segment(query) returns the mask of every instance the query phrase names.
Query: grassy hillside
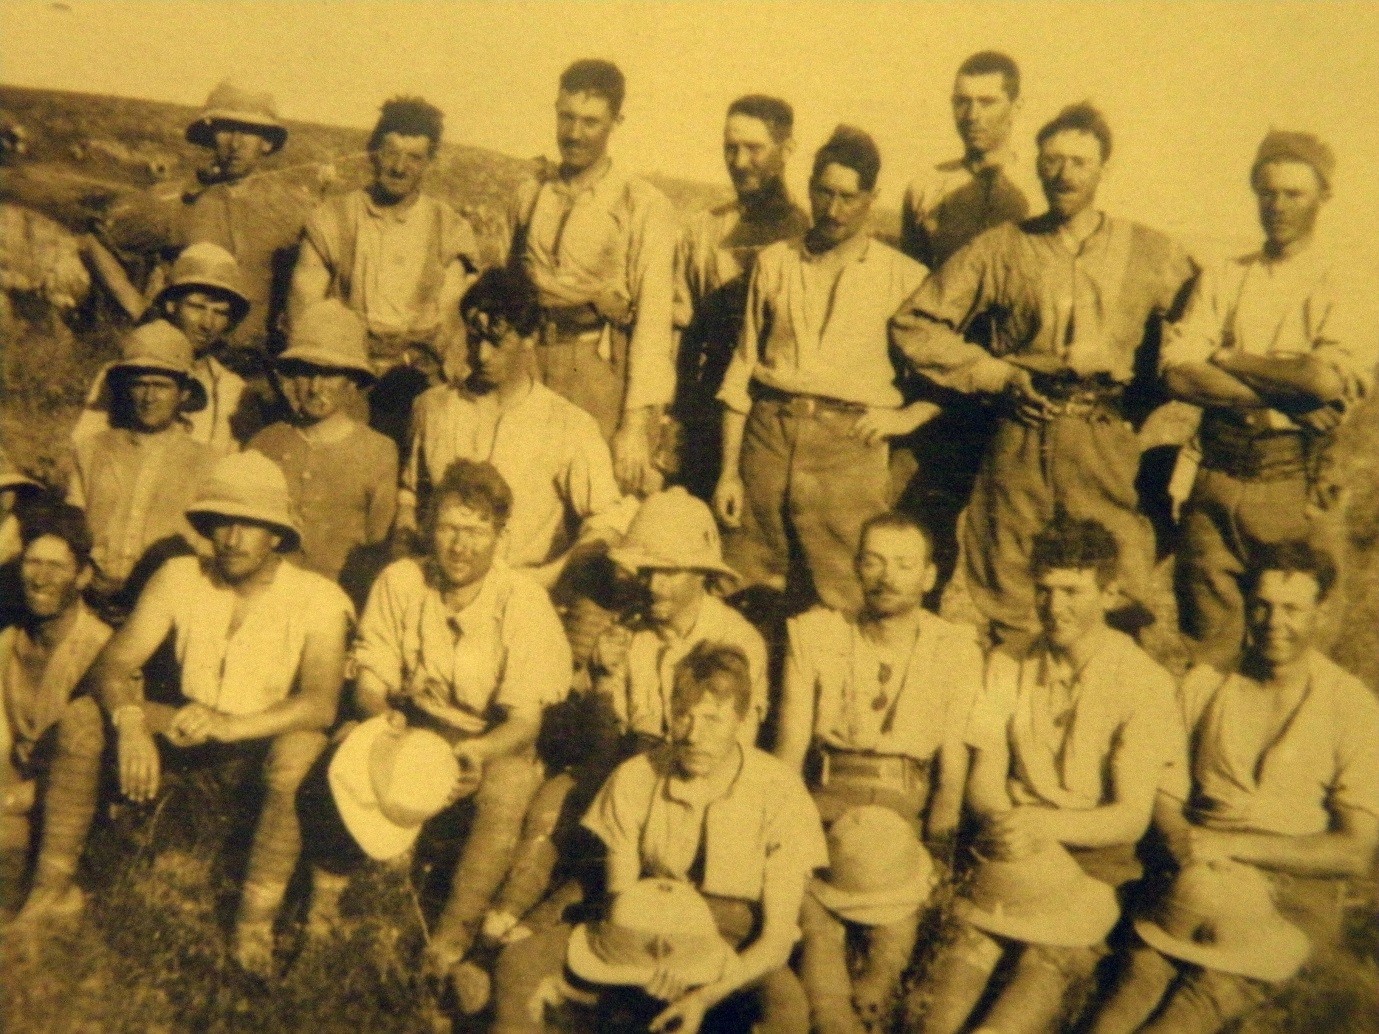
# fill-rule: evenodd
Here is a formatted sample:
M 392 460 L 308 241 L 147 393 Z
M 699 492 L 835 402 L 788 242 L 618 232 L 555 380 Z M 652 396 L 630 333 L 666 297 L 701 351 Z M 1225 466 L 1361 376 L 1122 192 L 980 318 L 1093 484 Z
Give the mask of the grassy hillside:
M 97 828 L 85 881 L 101 891 L 80 927 L 33 950 L 11 939 L 0 940 L 0 1026 L 13 1034 L 206 1031 L 427 1031 L 444 1028 L 433 993 L 414 979 L 423 932 L 419 915 L 435 915 L 439 899 L 429 860 L 418 863 L 419 898 L 397 870 L 370 870 L 355 879 L 344 904 L 354 923 L 349 939 L 327 951 L 297 956 L 296 905 L 289 908 L 282 931 L 282 961 L 291 967 L 270 991 L 245 980 L 228 961 L 223 942 L 236 899 L 235 866 L 243 862 L 244 839 L 235 835 L 233 802 L 216 786 L 186 780 L 147 824 L 131 824 L 128 809 Z M 0 113 L 27 127 L 30 153 L 19 166 L 0 170 L 0 198 L 24 198 L 75 227 L 86 212 L 114 209 L 144 191 L 173 199 L 195 171 L 199 153 L 181 139 L 193 109 L 151 102 L 0 87 Z M 66 435 L 95 369 L 113 354 L 113 333 L 98 306 L 70 327 L 40 311 L 24 311 L 0 329 L 0 436 L 19 462 L 59 485 L 63 480 Z M 1341 446 L 1342 466 L 1350 497 L 1351 554 L 1348 578 L 1336 598 L 1336 658 L 1374 686 L 1379 685 L 1379 405 L 1370 402 L 1352 420 Z M 1254 1034 L 1379 1031 L 1379 942 L 1372 894 L 1354 902 L 1346 950 L 1320 961 L 1313 974 L 1277 1005 L 1247 1022 Z M 506 196 L 529 164 L 522 160 L 452 143 L 444 147 L 430 186 L 470 216 L 487 247 L 495 249 Z M 316 197 L 363 181 L 363 131 L 290 122 L 290 141 L 268 170 L 294 196 Z M 668 180 L 663 185 L 682 212 L 707 205 L 722 194 L 700 184 Z M 13 907 L 21 895 L 22 855 L 0 854 L 0 908 Z M 1167 660 L 1182 654 L 1166 631 L 1155 647 Z M 1160 628 L 1172 629 L 1171 600 L 1159 600 Z M 214 850 L 227 840 L 241 847 L 223 855 Z

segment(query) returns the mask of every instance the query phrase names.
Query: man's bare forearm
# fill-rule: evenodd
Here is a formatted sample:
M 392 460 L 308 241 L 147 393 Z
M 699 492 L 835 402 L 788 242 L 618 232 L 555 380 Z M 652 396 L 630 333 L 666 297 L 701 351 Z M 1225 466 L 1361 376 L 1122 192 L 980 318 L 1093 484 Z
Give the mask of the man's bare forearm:
M 1165 371 L 1163 380 L 1168 393 L 1177 400 L 1200 406 L 1247 409 L 1267 408 L 1268 401 L 1256 391 L 1234 375 L 1210 363 L 1185 363 Z
M 1259 394 L 1272 407 L 1286 410 L 1309 409 L 1343 400 L 1345 386 L 1339 374 L 1328 364 L 1310 356 L 1282 357 L 1249 355 L 1238 349 L 1219 350 L 1213 356 L 1210 364 L 1229 374 Z

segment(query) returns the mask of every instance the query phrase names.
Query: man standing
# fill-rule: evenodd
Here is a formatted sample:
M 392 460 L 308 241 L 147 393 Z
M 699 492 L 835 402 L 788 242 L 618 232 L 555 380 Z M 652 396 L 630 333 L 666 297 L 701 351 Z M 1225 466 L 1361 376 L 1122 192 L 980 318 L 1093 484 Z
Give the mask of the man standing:
M 284 188 L 272 197 L 265 189 L 267 181 L 259 174 L 260 162 L 283 147 L 289 134 L 277 116 L 273 96 L 226 80 L 213 89 L 201 113 L 187 126 L 186 140 L 212 152 L 212 165 L 198 174 L 198 186 L 182 195 L 180 204 L 170 213 L 153 213 L 154 226 L 133 226 L 146 220 L 117 218 L 109 233 L 118 247 L 153 253 L 152 258 L 171 257 L 190 244 L 209 240 L 231 253 L 239 265 L 251 310 L 233 333 L 229 365 L 242 375 L 260 373 L 272 318 L 280 313 L 287 261 L 295 250 L 301 230 L 305 199 Z M 146 295 L 135 288 L 114 254 L 94 237 L 88 238 L 88 253 L 99 277 L 133 319 L 144 311 Z M 155 274 L 149 292 L 160 285 L 161 277 Z M 130 223 L 127 235 L 120 223 Z
M 736 99 L 728 108 L 723 141 L 724 158 L 737 199 L 697 215 L 685 229 L 676 252 L 674 323 L 678 332 L 676 394 L 673 412 L 680 425 L 682 437 L 679 478 L 692 494 L 709 501 L 717 482 L 721 460 L 721 415 L 717 395 L 726 369 L 740 337 L 751 270 L 758 252 L 765 246 L 804 234 L 809 229 L 809 216 L 790 199 L 784 180 L 785 168 L 793 152 L 793 108 L 784 100 L 762 95 L 749 95 Z
M 229 337 L 251 309 L 235 258 L 218 244 L 203 242 L 186 247 L 173 265 L 169 282 L 149 306 L 150 312 L 179 328 L 192 344 L 194 357 L 192 374 L 206 392 L 207 404 L 203 409 L 187 415 L 190 436 L 220 456 L 236 450 L 261 426 L 270 404 L 268 383 L 261 381 L 246 393 L 247 381 L 221 363 Z M 110 390 L 104 371 L 92 387 L 87 403 L 71 434 L 74 442 L 109 427 Z
M 127 623 L 110 640 L 91 669 L 96 696 L 78 698 L 65 711 L 59 724 L 58 751 L 44 800 L 45 819 L 34 887 L 15 923 L 34 925 L 80 911 L 84 896 L 73 880 L 98 800 L 105 759 L 114 757 L 121 794 L 138 804 L 158 797 L 164 771 L 198 770 L 211 766 L 238 779 L 259 779 L 264 793 L 235 926 L 234 956 L 244 969 L 265 977 L 273 972 L 273 923 L 300 855 L 301 839 L 295 799 L 298 786 L 326 745 L 324 730 L 335 721 L 353 607 L 330 580 L 284 561 L 283 553 L 295 547 L 301 531 L 281 470 L 260 454 L 250 451 L 222 458 L 186 515 L 211 542 L 211 558 L 179 557 L 167 562 L 149 582 Z M 140 670 L 170 636 L 179 671 L 178 686 L 146 685 Z
M 161 320 L 141 326 L 127 334 L 122 346 L 123 357 L 107 369 L 112 408 L 112 426 L 74 444 L 74 469 L 67 500 L 85 511 L 94 541 L 92 556 L 95 574 L 90 587 L 96 601 L 115 604 L 127 580 L 153 546 L 172 551 L 183 550 L 193 540 L 184 512 L 215 457 L 208 446 L 192 440 L 181 414 L 205 408 L 205 390 L 192 374 L 193 354 L 189 340 L 175 326 Z
M 983 858 L 957 912 L 961 917 L 976 909 L 985 919 L 963 918 L 953 941 L 938 955 L 915 994 L 928 1002 L 919 1031 L 925 1034 L 954 1034 L 965 1025 L 1006 950 L 1022 947 L 1013 978 L 982 1020 L 982 1032 L 1020 1034 L 1049 1030 L 1059 1021 L 1068 989 L 1092 975 L 1116 912 L 1111 889 L 1139 876 L 1136 847 L 1155 811 L 1178 806 L 1187 746 L 1175 710 L 1173 678 L 1128 637 L 1106 625 L 1106 611 L 1115 604 L 1118 540 L 1100 523 L 1063 516 L 1036 535 L 1030 557 L 1042 635 L 1019 661 L 1001 652 L 991 654 L 986 686 L 974 705 L 966 739 L 974 754 L 966 801 L 981 823 L 977 844 Z M 1049 892 L 1064 886 L 1074 900 L 1063 901 L 1064 912 L 1102 917 L 1089 928 L 1048 930 L 1052 914 L 1018 932 L 1013 924 L 1038 903 L 1022 894 L 1001 895 L 1021 886 L 1025 869 L 1048 876 Z
M 608 141 L 621 118 L 626 85 L 622 72 L 610 62 L 593 59 L 576 61 L 561 75 L 556 107 L 560 164 L 521 185 L 511 204 L 509 263 L 524 272 L 537 288 L 542 312 L 536 363 L 543 383 L 593 415 L 611 447 L 618 481 L 626 491 L 644 494 L 655 489 L 660 478 L 652 461 L 665 408 L 673 400 L 675 373 L 672 339 L 672 276 L 676 231 L 670 203 L 652 184 L 622 171 L 607 154 Z
M 959 535 L 968 588 L 980 612 L 991 622 L 993 636 L 1017 653 L 1037 633 L 1029 559 L 1033 536 L 1060 510 L 1102 522 L 1121 542 L 1121 584 L 1133 602 L 1145 600 L 1154 552 L 1151 526 L 1139 510 L 1136 486 L 1140 451 L 1124 405 L 1127 388 L 1143 370 L 1160 321 L 1171 313 L 1195 269 L 1184 252 L 1160 233 L 1104 214 L 1095 207 L 1096 192 L 1111 152 L 1111 131 L 1099 112 L 1086 103 L 1068 107 L 1038 132 L 1038 171 L 1050 208 L 1045 216 L 988 230 L 936 271 L 894 317 L 891 339 L 916 370 L 943 388 L 1000 397 L 1002 414 L 984 457 Z M 990 341 L 985 347 L 963 337 L 980 318 L 990 321 Z
M 446 470 L 457 459 L 493 464 L 511 490 L 512 504 L 502 546 L 509 565 L 528 570 L 549 589 L 558 580 L 575 542 L 603 538 L 625 529 L 634 503 L 625 503 L 616 483 L 608 448 L 592 415 L 534 378 L 533 348 L 537 350 L 542 317 L 534 288 L 519 273 L 500 268 L 487 270 L 465 294 L 459 306 L 468 340 L 470 374 L 463 385 L 438 384 L 418 398 L 414 411 L 412 446 L 401 483 L 398 530 L 411 533 Z
M 713 497 L 719 518 L 732 532 L 727 539 L 728 561 L 748 582 L 783 591 L 801 579 L 829 607 L 854 613 L 862 603 L 851 562 L 862 523 L 889 506 L 888 440 L 909 432 L 938 410 L 927 404 L 904 406 L 884 331 L 890 311 L 919 284 L 925 268 L 871 237 L 869 223 L 881 158 L 870 135 L 841 125 L 815 156 L 810 188 L 813 227 L 804 235 L 763 249 L 752 274 L 742 335 L 718 396 L 724 405 L 722 471 Z
M 1369 877 L 1379 836 L 1379 707 L 1371 690 L 1315 649 L 1320 609 L 1335 584 L 1336 570 L 1330 556 L 1301 541 L 1261 545 L 1243 580 L 1247 634 L 1243 660 L 1229 675 L 1206 664 L 1191 670 L 1182 688 L 1184 715 L 1193 747 L 1191 789 L 1183 815 L 1166 830 L 1184 867 L 1175 884 L 1160 900 L 1149 904 L 1136 926 L 1145 941 L 1134 948 L 1125 978 L 1098 1015 L 1094 1034 L 1211 1034 L 1275 995 L 1311 950 L 1322 953 L 1340 942 L 1346 880 Z M 1264 881 L 1263 914 L 1244 909 L 1247 888 Z M 1270 892 L 1285 923 L 1267 921 Z M 1191 885 L 1213 889 L 1204 901 Z
M 1040 198 L 1037 183 L 1024 170 L 1009 142 L 1013 123 L 1021 107 L 1019 65 L 1002 53 L 986 50 L 967 57 L 956 72 L 951 101 L 955 126 L 964 146 L 963 157 L 944 162 L 913 181 L 907 189 L 902 210 L 901 250 L 931 269 L 938 269 L 948 258 L 986 230 L 1004 223 L 1024 221 Z
M 450 895 L 427 949 L 427 968 L 450 980 L 470 952 L 493 895 L 508 872 L 528 805 L 542 775 L 533 749 L 545 707 L 564 698 L 571 684 L 571 654 L 555 610 L 542 586 L 503 563 L 498 550 L 513 507 L 513 494 L 493 464 L 458 458 L 434 486 L 428 506 L 425 559 L 402 558 L 386 568 L 375 583 L 361 620 L 354 653 L 358 709 L 368 717 L 396 708 L 408 724 L 431 729 L 451 743 L 462 772 L 455 799 L 473 794 L 473 820 L 451 883 Z
M 907 190 L 902 210 L 901 250 L 934 271 L 982 232 L 1007 222 L 1022 222 L 1042 200 L 1039 183 L 1010 145 L 1011 129 L 1022 104 L 1019 66 L 1005 54 L 985 50 L 966 58 L 955 75 L 951 100 L 954 122 L 964 147 L 963 157 L 942 163 L 915 179 Z M 993 431 L 992 407 L 985 398 L 967 396 L 926 382 L 912 387 L 914 394 L 942 405 L 943 413 L 894 445 L 892 467 L 899 507 L 920 515 L 935 532 L 935 559 L 940 573 L 933 596 L 939 595 L 955 570 L 958 553 L 956 537 L 958 519 L 971 494 L 982 455 Z M 985 345 L 991 340 L 986 319 L 977 319 L 966 331 L 966 339 Z
M 265 454 L 283 469 L 303 523 L 300 558 L 303 566 L 340 582 L 352 598 L 362 604 L 373 576 L 381 566 L 381 549 L 392 527 L 396 509 L 398 465 L 397 449 L 390 439 L 355 420 L 348 414 L 348 402 L 374 379 L 366 349 L 365 330 L 358 315 L 333 298 L 311 304 L 293 320 L 288 348 L 276 359 L 277 376 L 293 420 L 273 424 L 254 437 L 249 446 Z
M 47 773 L 55 751 L 57 722 L 92 662 L 111 635 L 111 629 L 85 606 L 80 595 L 91 579 L 91 537 L 81 510 L 58 503 L 31 511 L 20 524 L 23 545 L 20 560 L 21 616 L 17 624 L 0 631 L 0 723 L 7 731 L 6 756 L 0 766 L 4 785 L 0 789 L 0 822 L 29 813 L 35 802 L 39 776 Z
M 583 822 L 606 846 L 605 886 L 613 900 L 645 878 L 658 877 L 690 882 L 707 898 L 721 934 L 738 952 L 718 978 L 691 988 L 661 972 L 646 985 L 648 993 L 666 1003 L 648 1026 L 654 1032 L 736 1029 L 744 1021 L 743 1006 L 756 1007 L 757 1031 L 791 1034 L 808 1029 L 808 1006 L 798 981 L 788 966 L 806 883 L 814 870 L 828 863 L 818 816 L 799 777 L 769 755 L 742 743 L 741 725 L 751 710 L 751 680 L 747 658 L 738 648 L 704 642 L 695 647 L 676 667 L 671 708 L 672 742 L 628 760 L 616 770 L 597 797 Z M 552 1029 L 544 1023 L 544 1004 L 563 1005 L 549 990 L 562 971 L 572 927 L 560 924 L 505 948 L 498 965 L 495 1031 L 504 1034 Z
M 327 297 L 338 298 L 359 315 L 368 329 L 369 356 L 375 374 L 382 377 L 399 364 L 414 367 L 414 376 L 390 376 L 370 400 L 374 426 L 393 432 L 402 448 L 411 404 L 429 380 L 437 380 L 446 347 L 458 328 L 458 303 L 478 265 L 478 247 L 471 227 L 449 204 L 422 192 L 423 181 L 440 147 L 443 125 L 442 111 L 420 98 L 400 97 L 385 102 L 368 144 L 374 180 L 367 186 L 327 200 L 307 220 L 303 245 L 292 278 L 291 310 L 296 313 Z
M 1245 622 L 1239 581 L 1264 545 L 1311 536 L 1334 551 L 1342 548 L 1340 491 L 1329 471 L 1329 453 L 1336 429 L 1371 388 L 1378 354 L 1373 318 L 1360 310 L 1366 288 L 1312 238 L 1320 211 L 1329 198 L 1335 160 L 1329 147 L 1310 134 L 1274 131 L 1262 141 L 1250 175 L 1266 240 L 1261 251 L 1232 261 L 1200 281 L 1185 316 L 1165 340 L 1161 364 L 1165 383 L 1173 396 L 1205 407 L 1200 433 L 1202 464 L 1182 517 L 1182 538 L 1176 567 L 1182 629 L 1194 643 L 1196 660 L 1228 668 L 1238 656 Z

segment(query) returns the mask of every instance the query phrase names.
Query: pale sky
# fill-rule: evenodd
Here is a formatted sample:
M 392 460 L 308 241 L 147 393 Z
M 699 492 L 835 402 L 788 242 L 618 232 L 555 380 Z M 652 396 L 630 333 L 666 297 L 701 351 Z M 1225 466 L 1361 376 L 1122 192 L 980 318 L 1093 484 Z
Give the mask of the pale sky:
M 0 0 L 0 81 L 198 104 L 228 74 L 272 90 L 285 117 L 368 127 L 385 96 L 418 92 L 445 109 L 448 138 L 524 157 L 554 152 L 552 105 L 558 73 L 575 57 L 604 56 L 621 64 L 630 83 L 625 122 L 615 137 L 615 152 L 632 168 L 724 183 L 719 145 L 723 109 L 745 91 L 777 93 L 795 104 L 799 148 L 791 179 L 800 191 L 810 155 L 840 120 L 872 131 L 882 149 L 882 201 L 893 205 L 916 172 L 958 153 L 947 100 L 953 71 L 970 52 L 994 47 L 1017 58 L 1025 76 L 1025 107 L 1017 132 L 1028 161 L 1035 130 L 1063 104 L 1088 98 L 1103 108 L 1117 136 L 1112 171 L 1102 197 L 1106 208 L 1180 234 L 1234 249 L 1254 246 L 1258 233 L 1246 178 L 1253 150 L 1269 126 L 1312 130 L 1333 143 L 1340 166 L 1327 224 L 1337 240 L 1369 244 L 1379 240 L 1379 118 L 1379 3 L 1369 2 L 951 2 L 621 2 L 406 2 L 394 0 Z

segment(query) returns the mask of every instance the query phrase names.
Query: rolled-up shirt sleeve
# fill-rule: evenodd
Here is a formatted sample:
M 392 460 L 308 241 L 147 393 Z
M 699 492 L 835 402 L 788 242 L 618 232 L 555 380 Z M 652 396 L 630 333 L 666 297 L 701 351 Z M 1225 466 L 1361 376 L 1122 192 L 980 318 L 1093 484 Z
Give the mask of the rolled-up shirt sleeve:
M 1161 373 L 1189 363 L 1206 363 L 1220 346 L 1225 317 L 1221 304 L 1222 270 L 1203 271 L 1192 291 L 1181 319 L 1165 328 L 1160 354 L 1159 367 Z
M 674 258 L 678 232 L 677 221 L 668 199 L 657 190 L 647 189 L 633 209 L 633 221 L 629 244 L 627 275 L 635 321 L 631 331 L 628 355 L 628 379 L 624 410 L 630 411 L 650 406 L 661 407 L 671 403 L 675 388 L 675 362 L 672 339 L 674 296 Z
M 1314 355 L 1333 366 L 1345 381 L 1347 403 L 1353 404 L 1372 393 L 1379 359 L 1379 307 L 1373 302 L 1373 290 L 1365 285 L 1370 282 L 1351 263 L 1344 263 L 1332 270 L 1330 298 L 1326 302 L 1314 345 Z
M 964 339 L 963 331 L 993 300 L 990 284 L 994 248 L 1000 244 L 990 231 L 969 244 L 930 274 L 890 320 L 890 341 L 914 370 L 941 386 L 966 393 L 1002 391 L 1009 375 L 1009 367 L 981 346 Z
M 635 500 L 625 503 L 614 474 L 611 454 L 595 420 L 582 411 L 577 411 L 566 427 L 563 444 L 566 450 L 566 461 L 561 467 L 562 493 L 570 508 L 581 521 L 583 531 L 609 529 L 623 533 L 637 509 Z
M 1014 712 L 1019 680 L 1019 663 L 1003 653 L 992 653 L 987 660 L 982 687 L 976 694 L 966 724 L 964 738 L 968 746 L 978 750 L 989 750 L 1003 748 L 1007 742 L 1009 722 Z
M 564 699 L 570 689 L 573 667 L 571 651 L 559 618 L 543 588 L 515 573 L 513 587 L 502 617 L 502 637 L 504 656 L 501 680 L 493 701 L 502 707 L 514 710 L 540 709 Z
M 353 650 L 354 664 L 359 671 L 367 671 L 391 691 L 401 690 L 405 679 L 403 646 L 406 598 L 421 589 L 423 583 L 420 571 L 412 561 L 402 560 L 387 567 L 373 585 L 360 621 Z

